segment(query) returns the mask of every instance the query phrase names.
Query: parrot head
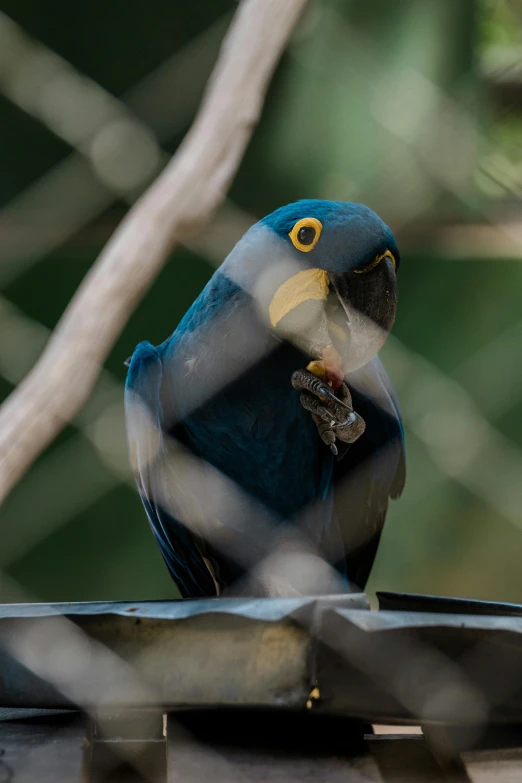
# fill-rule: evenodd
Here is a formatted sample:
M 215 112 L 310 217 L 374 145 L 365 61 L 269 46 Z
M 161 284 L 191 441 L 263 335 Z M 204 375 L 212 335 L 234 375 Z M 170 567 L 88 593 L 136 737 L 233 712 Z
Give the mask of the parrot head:
M 397 305 L 397 272 L 400 256 L 393 234 L 384 222 L 369 208 L 361 204 L 316 200 L 302 200 L 276 210 L 250 229 L 229 256 L 224 270 L 252 294 L 269 328 L 278 337 L 292 342 L 312 358 L 310 369 L 330 382 L 337 389 L 344 375 L 365 365 L 381 348 L 394 322 Z

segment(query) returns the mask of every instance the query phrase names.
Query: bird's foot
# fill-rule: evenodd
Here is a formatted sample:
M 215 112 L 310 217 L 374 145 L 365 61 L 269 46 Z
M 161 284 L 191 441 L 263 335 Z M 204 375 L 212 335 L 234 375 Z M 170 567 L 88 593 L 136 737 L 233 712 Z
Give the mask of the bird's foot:
M 363 434 L 366 425 L 364 419 L 353 410 L 351 394 L 345 382 L 340 385 L 336 396 L 328 384 L 307 370 L 299 370 L 292 373 L 292 386 L 300 392 L 300 402 L 305 409 L 310 412 L 321 439 L 331 450 L 334 454 L 338 454 L 336 443 L 337 439 L 347 443 L 353 443 Z

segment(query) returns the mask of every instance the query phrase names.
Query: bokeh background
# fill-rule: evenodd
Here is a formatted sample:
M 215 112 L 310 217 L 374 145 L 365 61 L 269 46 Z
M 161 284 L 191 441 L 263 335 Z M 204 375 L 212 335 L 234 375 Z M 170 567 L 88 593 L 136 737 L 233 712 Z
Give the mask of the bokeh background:
M 406 428 L 409 476 L 403 497 L 392 505 L 369 588 L 413 591 L 522 601 L 522 5 L 516 0 L 318 0 L 311 2 L 272 81 L 264 113 L 227 200 L 214 221 L 197 239 L 175 251 L 115 346 L 89 403 L 14 490 L 0 513 L 0 601 L 17 600 L 19 588 L 39 600 L 72 600 L 169 598 L 177 595 L 151 534 L 128 469 L 122 407 L 123 362 L 142 338 L 158 344 L 170 333 L 216 267 L 250 223 L 284 203 L 308 196 L 362 201 L 380 213 L 397 234 L 402 253 L 399 315 L 382 357 L 399 392 Z M 78 285 L 122 216 L 175 150 L 191 122 L 236 4 L 230 0 L 163 0 L 73 3 L 60 0 L 2 0 L 0 20 L 0 393 L 6 397 L 33 364 Z

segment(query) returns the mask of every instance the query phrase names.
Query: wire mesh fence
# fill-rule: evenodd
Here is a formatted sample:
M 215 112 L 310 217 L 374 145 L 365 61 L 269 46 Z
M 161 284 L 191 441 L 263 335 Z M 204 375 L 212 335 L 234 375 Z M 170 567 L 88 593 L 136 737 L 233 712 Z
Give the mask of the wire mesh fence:
M 290 46 L 269 99 L 268 112 L 230 196 L 206 230 L 181 248 L 118 344 L 87 403 L 64 436 L 32 469 L 2 509 L 0 601 L 24 602 L 50 598 L 125 598 L 133 587 L 145 597 L 176 596 L 155 550 L 135 489 L 127 448 L 123 411 L 123 363 L 140 338 L 163 341 L 210 274 L 263 212 L 301 196 L 363 200 L 383 214 L 400 236 L 403 259 L 398 324 L 380 354 L 397 388 L 407 433 L 409 479 L 403 499 L 392 505 L 372 584 L 518 601 L 521 593 L 518 557 L 522 520 L 519 340 L 520 146 L 516 133 L 521 113 L 518 59 L 522 26 L 514 3 L 432 3 L 400 2 L 392 40 L 365 14 L 337 3 L 311 4 Z M 233 10 L 224 3 L 221 16 L 212 13 L 187 40 L 119 96 L 26 27 L 16 12 L 0 15 L 0 90 L 6 102 L 31 119 L 37 135 L 60 142 L 56 165 L 31 169 L 22 188 L 18 183 L 0 210 L 0 324 L 0 370 L 6 391 L 18 384 L 32 367 L 75 286 L 123 212 L 162 169 L 191 120 Z M 339 593 L 344 589 L 320 546 L 306 534 L 307 508 L 290 532 L 279 538 L 274 520 L 231 479 L 173 442 L 168 453 L 166 493 L 186 525 L 215 546 L 224 546 L 208 517 L 232 519 L 242 534 L 239 557 L 256 585 L 270 579 L 269 595 Z M 473 682 L 492 666 L 481 641 L 471 643 L 459 660 L 451 659 L 426 638 L 399 638 L 368 655 L 367 646 L 345 645 L 332 630 L 330 646 L 383 691 L 389 691 L 420 724 L 435 704 L 446 715 L 463 703 L 474 713 L 477 736 L 483 734 L 498 701 L 506 703 L 520 688 L 515 673 L 487 697 Z M 4 638 L 3 649 L 97 719 L 119 680 L 130 704 L 137 689 L 163 714 L 161 698 L 131 665 L 64 617 L 46 623 L 44 638 L 30 623 Z M 193 405 L 198 406 L 244 371 L 237 361 L 215 367 L 207 385 L 195 388 Z M 238 339 L 250 341 L 249 361 L 260 361 L 265 349 L 246 325 L 237 332 Z M 483 120 L 483 85 L 501 106 Z M 418 671 L 396 671 L 392 663 L 402 659 L 417 661 Z M 146 411 L 140 420 L 151 443 L 159 442 Z M 210 351 L 217 349 L 221 335 L 207 332 L 201 338 Z M 445 73 L 443 65 L 458 47 L 462 56 Z M 6 171 L 17 169 L 5 145 Z M 418 684 L 433 675 L 429 693 Z M 185 500 L 190 487 L 198 507 Z M 12 149 L 24 155 L 19 139 Z

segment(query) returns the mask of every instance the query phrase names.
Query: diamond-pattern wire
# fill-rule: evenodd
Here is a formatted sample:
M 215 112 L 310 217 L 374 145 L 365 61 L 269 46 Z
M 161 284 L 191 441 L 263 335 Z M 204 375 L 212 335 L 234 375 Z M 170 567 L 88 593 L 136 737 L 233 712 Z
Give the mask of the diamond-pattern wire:
M 404 383 L 409 389 L 422 388 L 421 380 L 428 380 L 428 388 L 435 386 L 453 394 L 453 398 L 458 400 L 460 413 L 471 418 L 473 427 L 482 434 L 474 453 L 464 455 L 462 464 L 455 465 L 448 471 L 446 462 L 438 451 L 440 444 L 434 441 L 429 428 L 422 424 L 422 412 L 431 396 L 419 394 L 413 404 L 407 403 L 404 411 L 406 420 L 429 449 L 440 469 L 484 498 L 484 486 L 480 479 L 474 484 L 471 480 L 474 474 L 468 470 L 487 443 L 489 452 L 496 447 L 500 454 L 499 461 L 519 475 L 520 453 L 497 434 L 491 425 L 476 409 L 464 390 L 441 372 L 394 340 L 389 353 L 392 365 L 396 362 L 402 370 L 407 367 Z M 16 340 L 17 350 L 9 353 L 9 346 L 2 350 L 0 361 L 3 376 L 15 384 L 33 363 L 35 347 L 42 345 L 47 335 L 43 326 L 29 319 L 4 300 L 0 312 L 0 318 L 9 325 L 9 338 Z M 53 645 L 59 640 L 64 649 L 75 650 L 75 660 L 82 660 L 82 649 L 94 660 L 97 679 L 104 668 L 112 678 L 121 676 L 128 671 L 127 665 L 113 659 L 101 648 L 94 652 L 90 640 L 84 638 L 63 618 L 57 618 L 52 637 Z M 75 423 L 102 453 L 103 449 L 96 435 L 96 424 L 117 405 L 122 393 L 121 386 L 105 371 L 93 397 Z M 42 671 L 33 656 L 34 640 L 30 635 L 14 642 L 11 651 L 28 665 L 66 692 L 71 684 L 64 670 Z M 250 219 L 235 208 L 230 207 L 227 213 L 230 220 L 230 233 L 220 245 L 226 245 L 242 234 Z M 71 168 L 73 176 L 65 176 L 66 188 L 62 191 L 66 199 L 71 195 L 70 186 L 74 180 L 77 186 L 80 161 Z M 515 517 L 498 503 L 494 494 L 486 493 L 486 500 L 516 524 Z M 373 670 L 376 679 L 380 679 L 383 686 L 397 689 L 397 683 L 387 683 L 383 677 L 382 664 L 382 660 Z M 46 176 L 46 186 L 62 188 L 64 180 L 54 174 Z M 49 250 L 50 245 L 44 242 L 30 254 L 34 260 Z M 116 483 L 122 480 L 121 466 L 116 469 L 109 459 L 108 467 Z M 88 209 L 72 229 L 91 218 L 94 212 Z M 61 63 L 71 79 L 78 79 L 67 64 Z M 56 246 L 67 238 L 65 234 L 55 238 L 51 246 Z M 371 671 L 373 663 L 366 660 L 358 663 Z M 107 205 L 114 195 L 107 192 L 102 201 Z M 145 127 L 144 144 L 150 143 L 150 134 Z M 56 60 L 50 52 L 48 62 L 56 67 Z M 418 653 L 430 656 L 432 651 L 427 649 Z M 135 122 L 126 112 L 124 121 Z M 11 97 L 19 96 L 16 90 L 11 90 Z M 81 694 L 73 694 L 81 704 Z M 71 676 L 79 679 L 76 668 Z M 13 557 L 19 557 L 21 552 L 14 552 Z M 194 242 L 203 250 L 202 242 Z M 414 698 L 414 694 L 407 694 L 408 699 Z M 35 545 L 37 539 L 33 538 L 31 545 Z M 478 658 L 480 651 L 473 651 Z M 46 536 L 49 530 L 41 532 Z M 209 244 L 207 231 L 207 249 Z

